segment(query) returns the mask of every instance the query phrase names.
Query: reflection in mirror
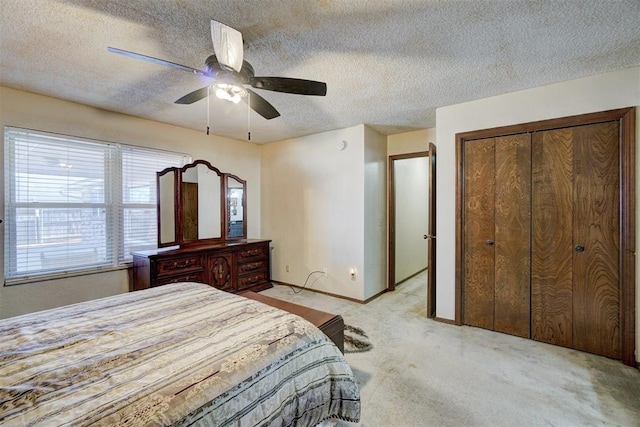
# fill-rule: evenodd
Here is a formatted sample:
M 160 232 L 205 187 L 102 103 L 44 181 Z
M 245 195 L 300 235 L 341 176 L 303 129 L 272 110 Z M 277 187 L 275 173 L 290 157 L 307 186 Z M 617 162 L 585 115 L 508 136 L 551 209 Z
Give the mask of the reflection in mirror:
M 158 220 L 160 225 L 159 242 L 160 245 L 169 245 L 176 242 L 175 211 L 175 171 L 170 171 L 158 177 L 158 198 L 159 208 L 158 213 L 159 217 Z
M 228 224 L 227 237 L 232 238 L 245 237 L 244 216 L 244 183 L 238 180 L 233 177 L 229 176 L 227 182 L 227 206 Z
M 185 170 L 182 174 L 181 194 L 182 222 L 182 241 L 192 241 L 201 239 L 222 238 L 220 212 L 221 178 L 215 171 L 210 169 L 205 164 L 198 164 Z

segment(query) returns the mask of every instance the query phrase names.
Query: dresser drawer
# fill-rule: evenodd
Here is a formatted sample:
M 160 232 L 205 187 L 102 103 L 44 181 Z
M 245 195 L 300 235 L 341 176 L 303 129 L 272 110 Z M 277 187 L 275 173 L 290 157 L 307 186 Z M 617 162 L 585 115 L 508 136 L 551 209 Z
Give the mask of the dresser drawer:
M 254 273 L 238 277 L 237 286 L 237 290 L 241 290 L 253 286 L 257 284 L 262 283 L 269 281 L 268 272 L 266 271 L 260 271 Z
M 238 274 L 250 273 L 250 272 L 258 270 L 266 269 L 268 264 L 266 259 L 259 259 L 261 260 L 244 262 L 238 264 Z
M 185 282 L 197 282 L 206 283 L 204 272 L 195 272 L 162 278 L 158 278 L 152 286 L 159 286 L 168 284 L 172 283 Z
M 238 252 L 238 260 L 243 260 L 252 258 L 263 257 L 267 257 L 269 247 L 266 243 L 262 245 L 256 245 L 248 247 L 243 249 Z
M 168 275 L 179 274 L 187 270 L 192 270 L 203 269 L 201 260 L 201 256 L 189 256 L 191 257 L 178 258 L 166 260 L 158 261 L 157 264 L 157 275 Z

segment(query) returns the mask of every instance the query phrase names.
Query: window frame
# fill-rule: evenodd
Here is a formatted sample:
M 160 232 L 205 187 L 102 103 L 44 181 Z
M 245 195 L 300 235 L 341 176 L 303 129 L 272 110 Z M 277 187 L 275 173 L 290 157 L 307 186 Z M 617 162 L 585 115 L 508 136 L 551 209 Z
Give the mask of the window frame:
M 135 182 L 130 175 L 125 174 L 124 159 L 129 152 L 144 155 L 146 151 L 150 155 L 148 164 L 152 169 L 154 160 L 160 165 L 156 167 L 156 172 L 167 167 L 167 159 L 174 166 L 183 166 L 192 161 L 189 154 L 147 147 L 104 141 L 95 139 L 11 126 L 4 126 L 4 178 L 5 194 L 3 202 L 5 211 L 4 232 L 3 250 L 4 286 L 7 286 L 124 269 L 130 267 L 132 262 L 130 253 L 125 254 L 128 227 L 125 226 L 125 212 L 129 209 L 156 209 L 156 203 L 134 203 L 126 201 L 125 194 L 126 179 L 131 183 Z M 20 133 L 35 135 L 26 144 L 38 144 L 37 137 L 55 139 L 69 147 L 80 144 L 94 145 L 101 152 L 105 166 L 102 175 L 103 202 L 75 203 L 38 201 L 34 202 L 17 201 L 18 181 L 16 151 L 16 140 Z M 75 267 L 67 265 L 57 268 L 26 269 L 19 271 L 17 256 L 18 252 L 18 210 L 38 207 L 61 208 L 104 209 L 104 219 L 100 222 L 105 227 L 105 248 L 108 258 L 102 263 L 98 261 L 92 265 Z M 154 179 L 149 179 L 151 201 L 157 196 L 157 182 L 154 175 Z M 157 248 L 157 227 L 153 244 Z M 153 160 L 154 155 L 160 157 Z

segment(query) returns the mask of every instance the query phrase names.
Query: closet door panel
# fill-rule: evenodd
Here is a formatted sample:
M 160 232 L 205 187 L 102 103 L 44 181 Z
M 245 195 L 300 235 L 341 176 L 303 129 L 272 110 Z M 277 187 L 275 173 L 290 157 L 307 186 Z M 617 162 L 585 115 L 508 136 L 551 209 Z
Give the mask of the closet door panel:
M 530 133 L 496 138 L 495 143 L 495 317 L 494 330 L 524 337 L 530 337 L 530 264 L 531 212 L 531 144 Z
M 619 134 L 617 121 L 574 127 L 575 173 L 574 183 L 575 203 L 573 232 L 574 236 L 573 303 L 573 324 L 574 348 L 614 358 L 620 358 L 619 265 L 619 241 L 620 237 L 619 224 L 619 161 L 618 146 Z M 576 251 L 577 245 L 585 247 L 583 251 Z
M 532 257 L 531 308 L 532 336 L 535 340 L 570 347 L 572 346 L 573 302 L 573 245 L 572 230 L 573 206 L 573 133 L 571 129 L 536 132 L 532 136 Z
M 464 149 L 465 168 L 464 177 L 464 213 L 465 217 L 464 240 L 465 254 L 464 259 L 463 320 L 465 324 L 489 329 L 493 329 L 494 321 L 494 283 L 495 279 L 494 270 L 494 180 L 495 171 L 494 164 L 494 138 L 466 142 Z

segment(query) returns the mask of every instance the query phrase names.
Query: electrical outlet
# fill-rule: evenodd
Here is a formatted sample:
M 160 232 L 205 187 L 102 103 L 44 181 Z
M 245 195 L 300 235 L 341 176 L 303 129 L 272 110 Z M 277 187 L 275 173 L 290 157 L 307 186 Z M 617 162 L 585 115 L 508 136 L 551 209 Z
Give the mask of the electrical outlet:
M 290 266 L 288 263 L 285 267 L 286 272 L 289 273 L 290 271 Z
M 324 277 L 327 277 L 328 273 L 327 267 L 323 267 L 323 269 L 322 269 Z
M 355 281 L 356 279 L 356 271 L 353 267 L 350 271 L 350 277 L 352 281 Z

